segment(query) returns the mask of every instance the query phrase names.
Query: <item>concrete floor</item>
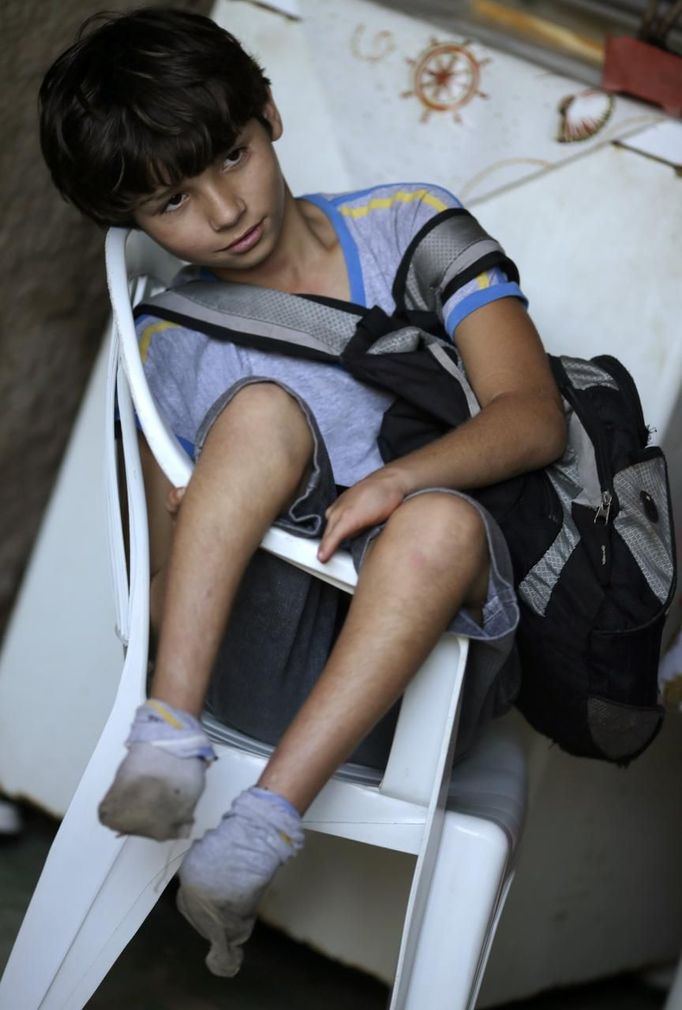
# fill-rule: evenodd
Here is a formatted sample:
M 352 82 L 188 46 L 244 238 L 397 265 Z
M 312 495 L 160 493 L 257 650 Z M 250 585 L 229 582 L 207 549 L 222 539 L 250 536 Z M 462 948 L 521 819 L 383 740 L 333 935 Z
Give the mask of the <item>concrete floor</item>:
M 386 1010 L 388 989 L 370 976 L 344 967 L 260 924 L 248 946 L 244 966 L 237 979 L 227 980 L 214 978 L 204 967 L 205 944 L 174 909 L 174 889 L 169 889 L 87 1006 L 87 1010 L 219 1010 L 320 1010 Z M 55 830 L 56 824 L 34 811 L 25 811 L 25 829 L 20 836 L 0 838 L 0 969 L 4 965 Z M 654 1010 L 664 1005 L 664 994 L 633 977 L 620 977 L 591 985 L 547 993 L 530 1000 L 510 1004 L 501 1010 Z

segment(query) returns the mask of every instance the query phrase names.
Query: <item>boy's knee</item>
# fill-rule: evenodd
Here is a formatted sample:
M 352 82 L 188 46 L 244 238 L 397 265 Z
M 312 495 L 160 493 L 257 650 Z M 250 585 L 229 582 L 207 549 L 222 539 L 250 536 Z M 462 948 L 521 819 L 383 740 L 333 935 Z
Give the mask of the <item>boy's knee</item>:
M 273 452 L 282 449 L 306 461 L 312 456 L 313 440 L 309 422 L 296 399 L 276 382 L 261 381 L 246 384 L 233 395 L 214 423 L 213 428 L 225 433 L 229 437 L 234 437 L 235 429 L 255 447 L 257 443 L 266 444 Z
M 479 511 L 474 505 L 460 497 L 441 492 L 433 492 L 415 496 L 402 504 L 401 508 L 406 512 L 410 506 L 409 521 L 414 539 L 418 546 L 421 564 L 431 573 L 433 584 L 438 584 L 443 577 L 450 583 L 454 572 L 458 572 L 464 581 L 463 604 L 471 609 L 476 619 L 480 621 L 487 592 L 490 560 L 485 524 Z
M 465 499 L 442 492 L 430 492 L 414 496 L 403 503 L 393 516 L 405 523 L 405 535 L 412 535 L 419 544 L 421 551 L 433 556 L 435 561 L 449 563 L 453 555 L 460 559 L 465 555 L 470 556 L 473 565 L 486 563 L 488 554 L 485 525 L 477 508 Z
M 293 418 L 298 417 L 305 420 L 303 413 L 298 403 L 292 395 L 276 382 L 264 381 L 246 383 L 231 398 L 225 409 L 233 413 L 241 412 L 251 416 L 256 419 L 289 416 Z

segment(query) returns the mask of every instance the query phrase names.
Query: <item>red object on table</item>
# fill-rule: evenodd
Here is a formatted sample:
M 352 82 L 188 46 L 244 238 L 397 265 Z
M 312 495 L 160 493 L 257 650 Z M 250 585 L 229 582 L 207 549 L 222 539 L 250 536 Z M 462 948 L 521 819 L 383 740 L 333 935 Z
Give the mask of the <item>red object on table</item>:
M 601 86 L 606 90 L 627 93 L 662 106 L 665 111 L 671 115 L 682 116 L 682 57 L 634 38 L 625 36 L 609 38 L 606 43 Z

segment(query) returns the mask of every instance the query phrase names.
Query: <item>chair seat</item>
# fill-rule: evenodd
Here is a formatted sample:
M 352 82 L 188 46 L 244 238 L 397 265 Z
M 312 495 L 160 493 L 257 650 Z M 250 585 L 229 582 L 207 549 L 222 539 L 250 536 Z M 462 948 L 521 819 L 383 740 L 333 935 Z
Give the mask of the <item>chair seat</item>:
M 510 847 L 513 852 L 521 835 L 526 805 L 526 763 L 524 751 L 518 735 L 506 720 L 496 720 L 481 733 L 472 748 L 454 765 L 448 790 L 447 809 L 490 821 L 498 825 L 507 835 Z M 257 740 L 219 721 L 209 713 L 205 713 L 201 720 L 213 743 L 244 751 L 267 758 L 274 748 L 270 745 Z M 335 773 L 335 778 L 367 786 L 379 786 L 383 773 L 380 769 L 348 762 Z
M 483 732 L 471 750 L 454 766 L 448 794 L 447 808 L 495 823 L 507 834 L 513 852 L 521 836 L 525 816 L 527 785 L 526 756 L 520 735 L 507 719 L 500 719 L 490 724 Z

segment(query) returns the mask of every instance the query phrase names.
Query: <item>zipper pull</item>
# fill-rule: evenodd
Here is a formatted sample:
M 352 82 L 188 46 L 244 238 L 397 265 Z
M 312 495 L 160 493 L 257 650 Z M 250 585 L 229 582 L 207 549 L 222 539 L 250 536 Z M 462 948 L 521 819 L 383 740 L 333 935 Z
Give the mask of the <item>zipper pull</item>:
M 612 494 L 608 491 L 602 491 L 600 504 L 596 510 L 593 522 L 596 524 L 598 522 L 608 523 L 609 519 L 612 501 Z
M 608 525 L 612 503 L 612 493 L 605 489 L 601 494 L 601 500 L 593 519 L 595 545 L 599 553 L 596 559 L 595 571 L 599 583 L 605 587 L 610 584 L 611 574 L 611 554 L 610 545 L 611 531 Z

